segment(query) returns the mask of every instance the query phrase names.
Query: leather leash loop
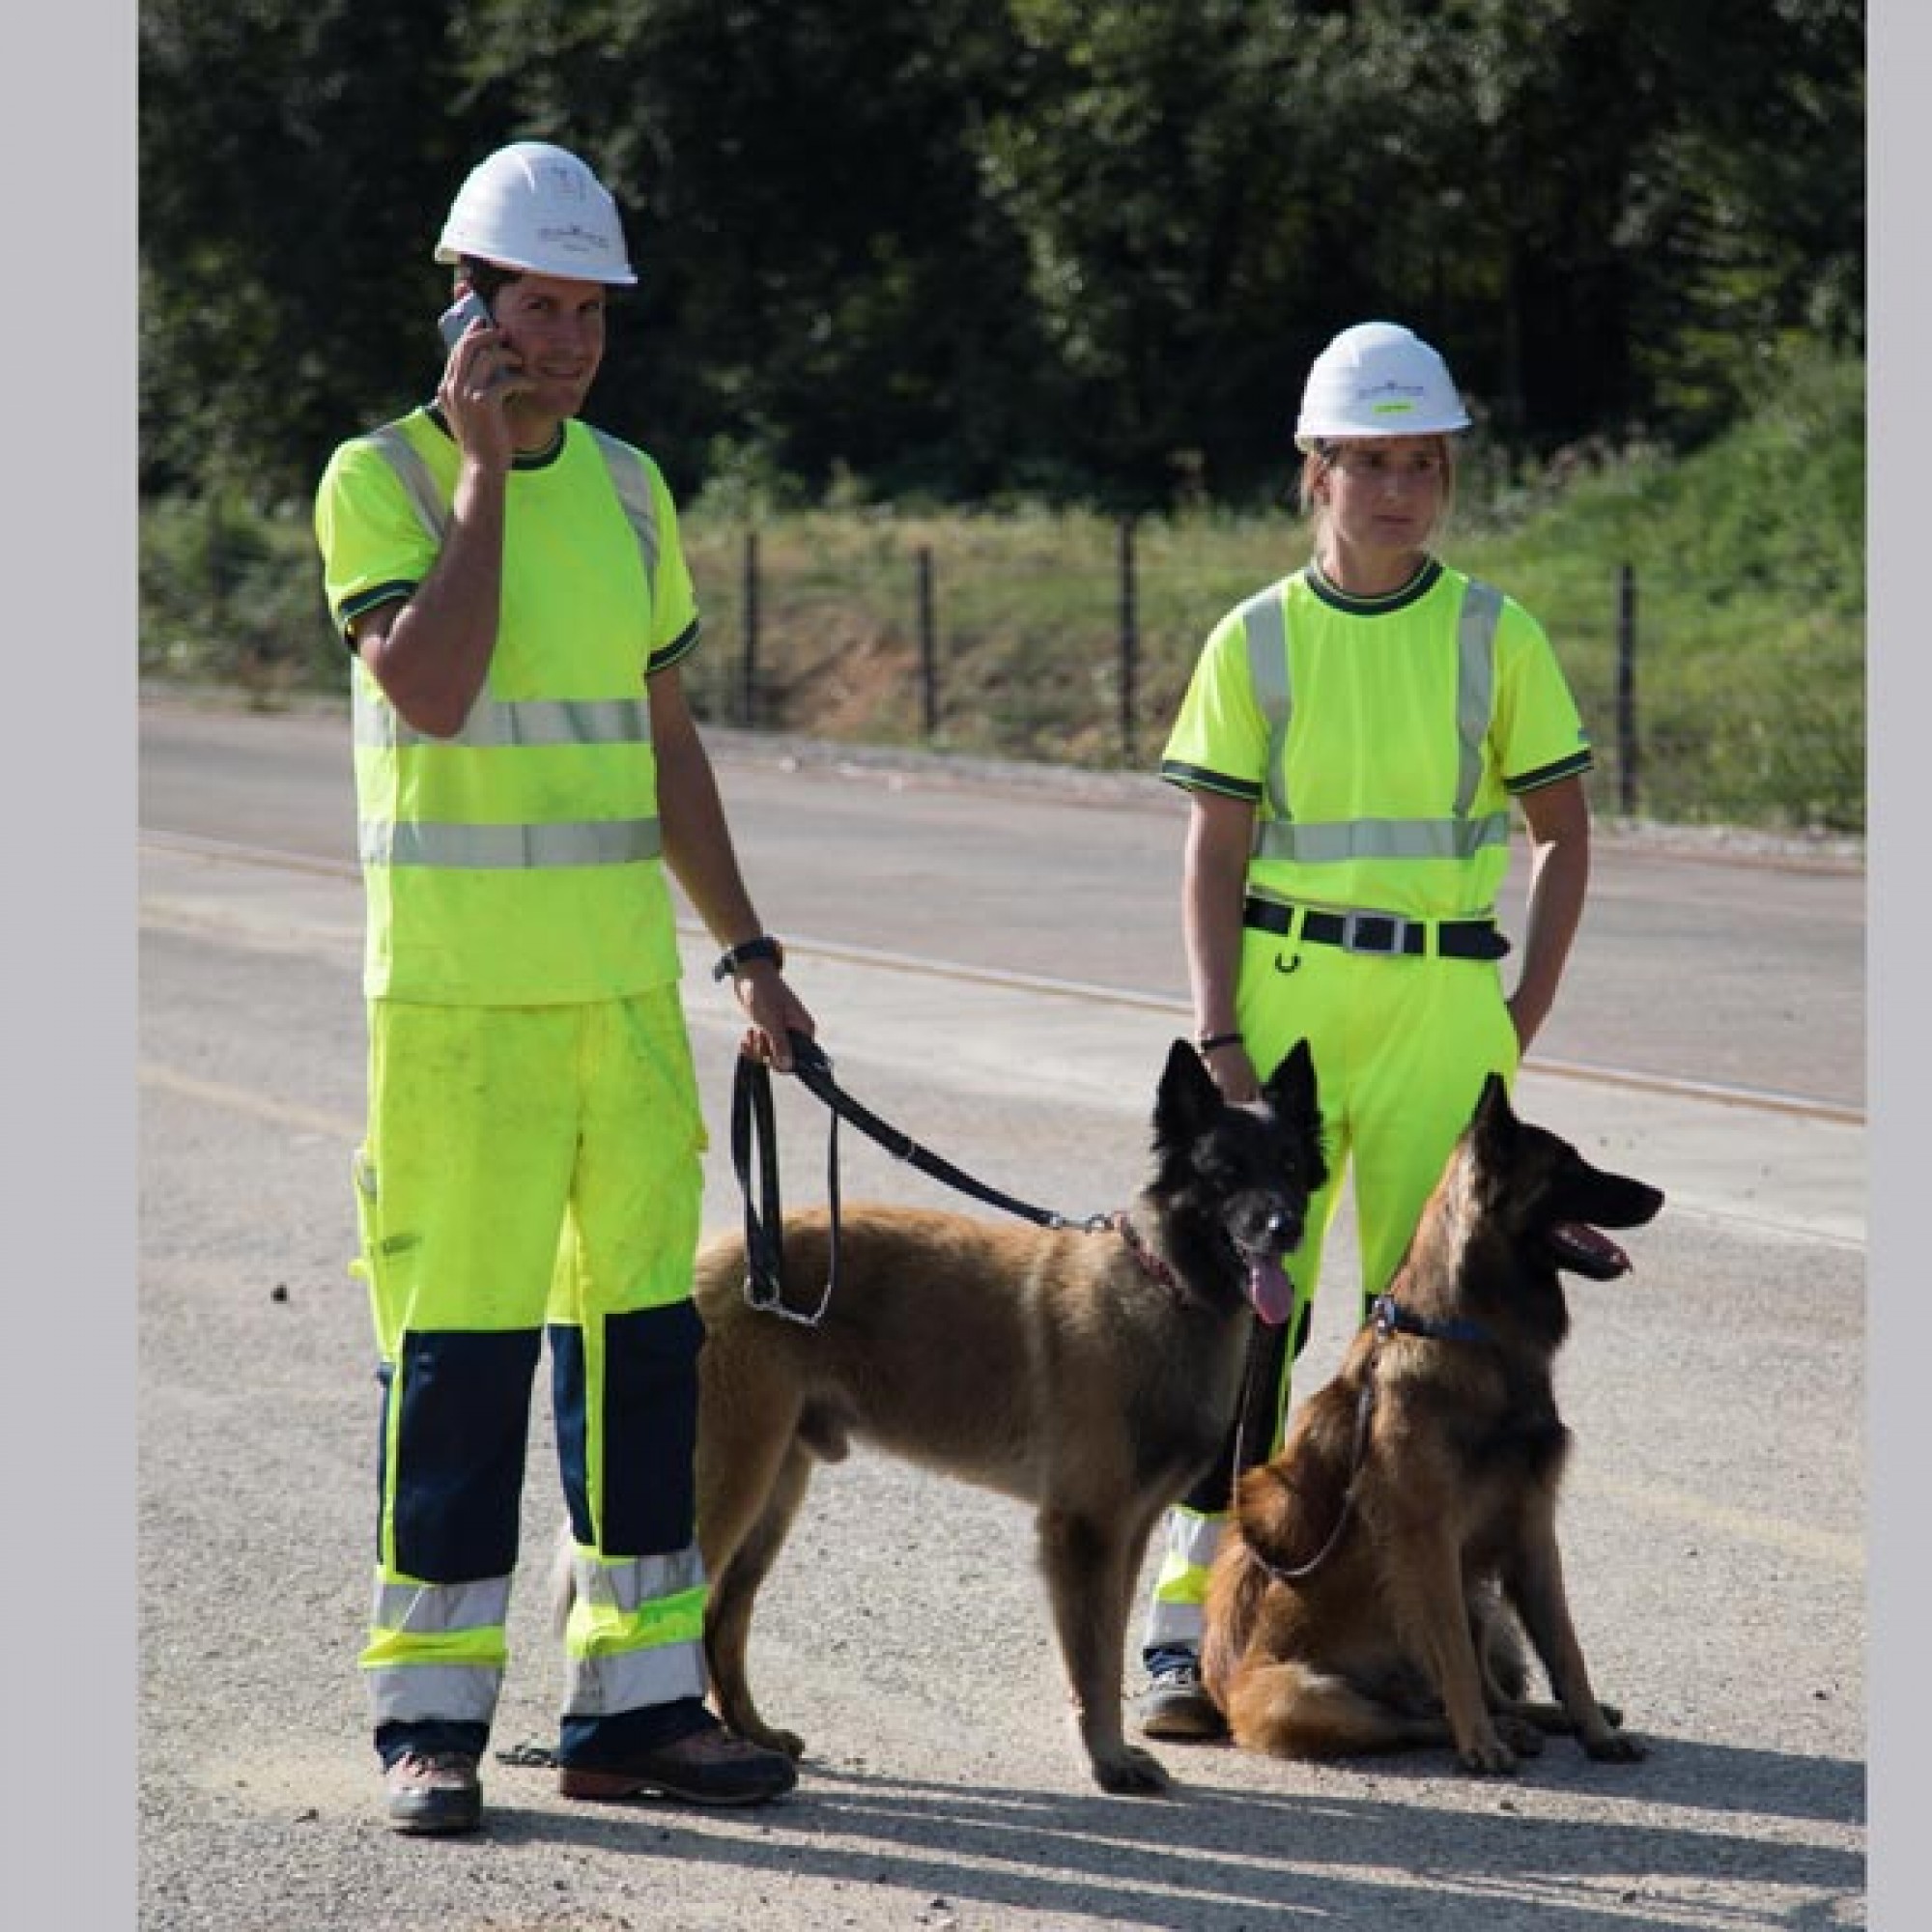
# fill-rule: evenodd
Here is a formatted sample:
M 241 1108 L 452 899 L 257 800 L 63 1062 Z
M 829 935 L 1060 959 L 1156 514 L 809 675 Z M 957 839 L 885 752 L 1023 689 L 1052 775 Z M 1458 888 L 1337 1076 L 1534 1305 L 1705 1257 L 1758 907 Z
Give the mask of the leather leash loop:
M 741 1054 L 735 1066 L 730 1130 L 733 1164 L 746 1204 L 747 1300 L 753 1306 L 806 1325 L 818 1325 L 830 1305 L 838 1266 L 840 1204 L 838 1145 L 840 1121 L 848 1122 L 895 1157 L 978 1200 L 1047 1229 L 1098 1233 L 1112 1230 L 1115 1217 L 1100 1212 L 1076 1221 L 991 1187 L 925 1148 L 857 1101 L 835 1081 L 830 1058 L 816 1041 L 794 1029 L 789 1035 L 795 1076 L 832 1114 L 828 1131 L 827 1194 L 830 1215 L 828 1280 L 817 1307 L 809 1313 L 791 1308 L 783 1298 L 783 1241 L 779 1161 L 769 1067 Z

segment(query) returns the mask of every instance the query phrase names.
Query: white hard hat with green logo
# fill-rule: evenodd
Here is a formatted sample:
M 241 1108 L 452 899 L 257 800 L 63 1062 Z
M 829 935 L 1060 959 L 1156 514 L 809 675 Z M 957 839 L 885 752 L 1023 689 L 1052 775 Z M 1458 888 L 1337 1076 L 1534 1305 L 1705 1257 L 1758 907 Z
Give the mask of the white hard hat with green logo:
M 1356 325 L 1339 333 L 1313 362 L 1306 382 L 1295 435 L 1296 446 L 1305 452 L 1329 440 L 1437 434 L 1466 429 L 1470 421 L 1442 357 L 1405 326 L 1376 320 Z
M 455 263 L 466 256 L 531 272 L 613 285 L 635 285 L 615 201 L 584 161 L 563 148 L 538 141 L 518 141 L 497 151 L 473 168 L 455 196 L 435 252 L 438 263 Z

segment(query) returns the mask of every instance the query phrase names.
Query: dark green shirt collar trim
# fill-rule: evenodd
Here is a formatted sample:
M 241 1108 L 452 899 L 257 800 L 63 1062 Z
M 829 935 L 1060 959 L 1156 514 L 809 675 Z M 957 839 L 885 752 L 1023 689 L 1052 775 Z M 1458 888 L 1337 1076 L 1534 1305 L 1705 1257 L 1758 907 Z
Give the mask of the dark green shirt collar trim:
M 1336 610 L 1352 615 L 1377 616 L 1394 613 L 1417 602 L 1433 588 L 1443 573 L 1443 566 L 1435 556 L 1426 557 L 1414 576 L 1405 584 L 1394 591 L 1374 597 L 1361 597 L 1346 592 L 1328 581 L 1312 558 L 1302 574 L 1310 588 L 1321 600 Z
M 554 441 L 541 451 L 514 453 L 512 467 L 516 470 L 533 470 L 548 468 L 561 456 L 564 448 L 568 424 L 559 424 Z M 424 405 L 425 414 L 446 436 L 452 435 L 445 419 L 438 405 L 433 402 Z

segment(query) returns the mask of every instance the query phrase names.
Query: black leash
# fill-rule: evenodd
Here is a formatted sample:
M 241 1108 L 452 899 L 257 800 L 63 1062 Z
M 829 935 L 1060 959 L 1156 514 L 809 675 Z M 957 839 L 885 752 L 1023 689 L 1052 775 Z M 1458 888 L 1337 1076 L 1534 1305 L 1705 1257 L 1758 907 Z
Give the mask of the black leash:
M 779 1162 L 770 1073 L 765 1064 L 740 1055 L 735 1067 L 730 1130 L 733 1163 L 746 1203 L 747 1300 L 753 1306 L 809 1326 L 823 1321 L 838 1276 L 840 1201 L 838 1146 L 840 1122 L 848 1122 L 891 1154 L 960 1192 L 1044 1228 L 1096 1233 L 1113 1229 L 1114 1216 L 1099 1213 L 1078 1221 L 993 1188 L 923 1147 L 853 1098 L 834 1080 L 831 1060 L 814 1040 L 794 1029 L 789 1035 L 795 1076 L 830 1112 L 826 1188 L 830 1218 L 828 1278 L 818 1307 L 809 1314 L 789 1307 L 783 1300 L 783 1241 Z
M 1282 1368 L 1299 1312 L 1292 1306 L 1289 1321 L 1272 1328 L 1254 1314 L 1251 1318 L 1231 1461 L 1230 1494 L 1245 1472 L 1269 1461 L 1277 1419 Z

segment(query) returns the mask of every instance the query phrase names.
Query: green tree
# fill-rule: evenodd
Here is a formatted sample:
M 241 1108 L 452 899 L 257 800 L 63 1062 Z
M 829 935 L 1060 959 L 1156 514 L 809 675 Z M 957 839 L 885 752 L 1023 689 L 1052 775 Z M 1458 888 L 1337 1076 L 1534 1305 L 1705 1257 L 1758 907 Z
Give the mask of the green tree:
M 149 490 L 233 478 L 259 500 L 307 494 L 329 447 L 353 427 L 415 400 L 434 380 L 433 313 L 440 278 L 432 264 L 424 215 L 445 206 L 475 144 L 472 126 L 454 110 L 442 0 L 377 10 L 347 0 L 251 0 L 212 8 L 185 0 L 143 0 L 140 17 L 141 470 Z
M 467 15 L 461 33 L 468 85 L 499 124 L 547 131 L 591 154 L 624 205 L 644 283 L 611 348 L 602 400 L 688 469 L 718 448 L 748 449 L 814 489 L 846 470 L 885 493 L 923 488 L 949 494 L 995 487 L 1026 432 L 1039 351 L 1028 326 L 1019 245 L 979 189 L 975 127 L 1004 91 L 1011 47 L 1002 12 L 972 0 L 934 0 L 917 9 L 880 9 L 863 0 L 493 0 Z
M 847 477 L 865 494 L 975 497 L 1013 491 L 1144 503 L 1280 490 L 1301 372 L 1336 328 L 1377 313 L 1407 321 L 1437 341 L 1506 447 L 1707 438 L 1749 405 L 1791 336 L 1862 349 L 1863 11 L 1852 0 L 1289 0 L 1262 9 L 1238 0 L 939 0 L 890 10 L 858 0 L 431 0 L 381 11 L 347 0 L 241 0 L 222 9 L 144 0 L 141 15 L 141 480 L 148 491 L 236 486 L 257 502 L 304 497 L 334 440 L 427 392 L 446 278 L 429 260 L 434 227 L 469 164 L 508 138 L 553 137 L 582 151 L 617 189 L 643 279 L 614 330 L 597 411 L 660 452 L 685 494 L 727 469 L 815 492 Z

